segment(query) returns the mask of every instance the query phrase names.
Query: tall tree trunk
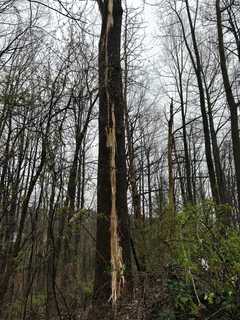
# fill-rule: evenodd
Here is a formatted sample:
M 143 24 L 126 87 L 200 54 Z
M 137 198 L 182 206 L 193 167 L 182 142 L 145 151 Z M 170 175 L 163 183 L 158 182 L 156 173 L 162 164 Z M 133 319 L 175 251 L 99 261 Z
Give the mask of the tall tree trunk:
M 193 20 L 192 21 L 191 11 L 188 0 L 185 0 L 186 8 L 190 29 L 193 46 L 194 52 L 193 54 L 191 49 L 189 45 L 182 20 L 178 13 L 178 18 L 182 28 L 184 40 L 194 69 L 197 81 L 199 93 L 199 97 L 203 126 L 205 147 L 206 159 L 208 169 L 209 177 L 213 199 L 218 203 L 219 201 L 214 166 L 212 156 L 210 135 L 207 115 L 205 101 L 205 95 L 203 83 L 202 78 L 202 67 L 198 45 L 195 32 L 195 28 Z
M 128 154 L 129 162 L 128 175 L 132 198 L 132 204 L 133 208 L 134 216 L 137 221 L 141 220 L 142 216 L 141 211 L 141 199 L 140 194 L 138 190 L 137 179 L 135 157 L 135 153 L 130 127 L 129 118 L 128 113 L 127 106 L 126 104 L 125 111 L 126 130 L 127 136 Z
M 136 166 L 136 159 L 134 146 L 133 139 L 131 124 L 129 117 L 128 102 L 128 93 L 129 67 L 128 40 L 129 42 L 128 35 L 128 23 L 127 18 L 128 12 L 126 12 L 126 18 L 124 28 L 124 40 L 123 47 L 124 63 L 123 86 L 123 90 L 125 118 L 126 135 L 127 141 L 128 163 L 128 177 L 130 188 L 132 199 L 132 204 L 134 215 L 135 221 L 139 222 L 142 216 L 141 213 L 141 200 L 140 193 L 138 189 L 137 181 Z
M 110 299 L 114 304 L 117 299 L 121 297 L 123 291 L 131 281 L 130 239 L 128 222 L 127 201 L 127 188 L 126 165 L 124 112 L 124 108 L 122 88 L 122 79 L 120 59 L 122 14 L 121 0 L 106 0 L 103 2 L 99 0 L 99 5 L 102 17 L 102 27 L 99 45 L 99 147 L 98 170 L 97 211 L 98 215 L 97 222 L 96 262 L 95 271 L 94 298 L 96 303 L 107 303 Z
M 220 0 L 216 0 L 216 11 L 217 21 L 218 41 L 218 45 L 222 75 L 223 81 L 226 97 L 230 112 L 231 124 L 231 133 L 233 150 L 233 154 L 235 169 L 236 183 L 237 187 L 238 209 L 237 219 L 239 224 L 240 221 L 240 212 L 239 214 L 240 206 L 240 145 L 239 132 L 237 104 L 235 101 L 232 90 L 229 78 L 226 62 L 226 58 L 225 54 L 223 33 L 222 26 L 222 20 L 220 4 Z
M 184 106 L 183 92 L 182 85 L 182 74 L 179 73 L 180 91 L 181 109 L 181 115 L 182 121 L 183 135 L 184 155 L 184 160 L 186 176 L 187 192 L 187 197 L 186 202 L 193 203 L 192 183 L 191 182 L 191 167 L 189 153 L 188 147 L 187 136 L 186 120 Z
M 229 197 L 227 196 L 226 183 L 224 172 L 223 172 L 221 163 L 219 147 L 218 146 L 217 137 L 216 132 L 214 126 L 214 121 L 212 111 L 212 106 L 211 99 L 208 86 L 207 85 L 205 78 L 203 74 L 203 78 L 205 87 L 207 101 L 208 109 L 208 114 L 210 131 L 212 144 L 213 156 L 215 167 L 216 178 L 217 184 L 217 188 L 219 196 L 219 201 L 222 205 L 223 204 L 229 203 Z
M 149 148 L 146 152 L 147 166 L 147 178 L 148 196 L 148 210 L 150 223 L 152 222 L 153 214 L 153 202 L 152 198 L 151 183 L 151 171 L 150 154 L 150 150 Z
M 186 198 L 188 199 L 186 195 L 185 187 L 184 180 L 185 177 L 182 176 L 182 170 L 181 165 L 179 161 L 178 156 L 175 138 L 173 136 L 173 146 L 174 158 L 176 163 L 176 167 L 177 177 L 178 178 L 180 187 L 182 200 L 183 204 L 185 204 L 189 202 Z
M 168 123 L 168 185 L 169 183 L 168 190 L 168 205 L 169 225 L 169 231 L 170 237 L 174 237 L 175 233 L 175 204 L 174 187 L 173 166 L 173 161 L 172 156 L 174 148 L 173 123 L 174 124 L 173 103 L 173 101 L 171 101 L 170 106 L 170 117 Z

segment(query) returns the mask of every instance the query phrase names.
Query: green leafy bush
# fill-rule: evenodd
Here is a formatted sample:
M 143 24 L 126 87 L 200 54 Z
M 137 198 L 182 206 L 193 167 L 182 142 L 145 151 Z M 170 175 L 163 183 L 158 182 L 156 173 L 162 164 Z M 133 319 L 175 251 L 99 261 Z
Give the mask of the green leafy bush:
M 177 314 L 184 314 L 185 318 L 178 317 L 181 319 L 198 319 L 200 313 L 215 319 L 236 319 L 240 318 L 240 312 L 237 300 L 239 293 L 240 261 L 240 237 L 239 230 L 230 224 L 225 223 L 231 219 L 225 218 L 231 213 L 231 209 L 226 206 L 217 206 L 209 200 L 199 205 L 187 207 L 177 215 L 177 234 L 176 253 L 173 262 L 179 271 L 175 274 L 175 279 L 169 281 L 169 288 Z

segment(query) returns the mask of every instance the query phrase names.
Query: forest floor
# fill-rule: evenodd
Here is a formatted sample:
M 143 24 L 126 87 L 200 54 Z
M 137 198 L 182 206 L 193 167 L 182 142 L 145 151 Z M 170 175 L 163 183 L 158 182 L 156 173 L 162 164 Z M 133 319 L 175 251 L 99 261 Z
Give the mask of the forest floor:
M 138 276 L 137 284 L 134 291 L 133 297 L 130 302 L 123 301 L 115 306 L 109 310 L 109 305 L 102 313 L 97 309 L 94 313 L 92 308 L 90 307 L 81 314 L 78 319 L 81 320 L 111 320 L 115 319 L 122 320 L 155 320 L 159 319 L 160 313 L 163 315 L 162 310 L 167 310 L 170 308 L 171 304 L 169 297 L 168 290 L 167 286 L 161 274 L 143 274 Z

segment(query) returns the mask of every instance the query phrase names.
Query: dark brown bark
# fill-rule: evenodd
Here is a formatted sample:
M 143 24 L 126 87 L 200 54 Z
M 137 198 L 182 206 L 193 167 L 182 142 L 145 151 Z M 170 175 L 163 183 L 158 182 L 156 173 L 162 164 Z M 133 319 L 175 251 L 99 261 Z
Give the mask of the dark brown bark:
M 217 21 L 218 41 L 218 45 L 220 61 L 221 68 L 223 81 L 226 97 L 230 112 L 231 128 L 231 133 L 233 150 L 233 154 L 235 169 L 236 183 L 237 187 L 238 209 L 238 222 L 240 222 L 240 212 L 239 214 L 240 206 L 240 145 L 239 132 L 237 104 L 235 101 L 232 90 L 229 78 L 226 61 L 225 51 L 224 46 L 224 42 L 222 24 L 222 18 L 221 14 L 220 1 L 216 0 L 216 11 Z
M 122 9 L 120 0 L 106 0 L 101 7 L 102 9 L 102 27 L 99 45 L 99 142 L 97 206 L 97 212 L 98 214 L 97 223 L 96 263 L 95 272 L 94 295 L 95 302 L 107 303 L 112 296 L 112 277 L 114 272 L 120 270 L 112 270 L 113 249 L 111 245 L 114 236 L 118 238 L 122 253 L 122 258 L 125 271 L 126 285 L 130 282 L 131 274 L 130 245 L 130 240 L 128 222 L 127 199 L 126 161 L 125 142 L 124 109 L 122 87 L 122 80 L 120 60 L 121 27 L 122 21 Z M 118 225 L 117 234 L 113 234 L 113 220 Z

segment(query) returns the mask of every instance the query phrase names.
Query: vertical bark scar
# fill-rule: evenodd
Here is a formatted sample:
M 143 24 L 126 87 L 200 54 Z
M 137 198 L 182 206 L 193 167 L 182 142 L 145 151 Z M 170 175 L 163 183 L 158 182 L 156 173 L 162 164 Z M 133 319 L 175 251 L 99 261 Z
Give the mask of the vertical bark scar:
M 110 149 L 110 163 L 111 177 L 110 175 L 111 183 L 111 195 L 112 199 L 111 218 L 110 222 L 111 238 L 111 253 L 112 275 L 112 294 L 110 299 L 114 305 L 121 294 L 121 290 L 124 285 L 124 268 L 122 254 L 122 249 L 120 245 L 120 240 L 118 234 L 118 220 L 116 204 L 116 182 L 117 178 L 116 173 L 116 127 L 114 111 L 114 104 L 112 104 L 111 117 L 112 115 L 112 127 L 108 128 L 107 135 L 107 145 Z

